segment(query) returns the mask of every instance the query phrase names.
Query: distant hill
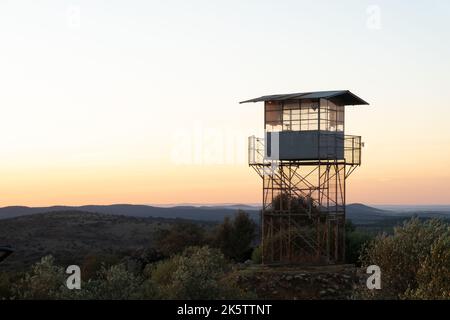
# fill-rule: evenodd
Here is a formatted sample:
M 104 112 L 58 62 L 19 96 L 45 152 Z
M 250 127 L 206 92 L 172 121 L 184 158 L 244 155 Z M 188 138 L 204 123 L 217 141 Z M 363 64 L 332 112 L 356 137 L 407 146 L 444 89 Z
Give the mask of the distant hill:
M 377 209 L 372 207 L 361 204 L 349 204 L 346 208 L 346 218 L 351 220 L 355 223 L 365 223 L 374 222 L 391 217 L 393 216 L 394 212 L 386 210 Z
M 78 211 L 135 217 L 145 218 L 149 217 L 174 218 L 179 218 L 192 220 L 216 222 L 221 222 L 226 216 L 230 217 L 236 214 L 237 210 L 243 210 L 247 212 L 254 221 L 259 222 L 259 207 L 239 204 L 234 205 L 204 206 L 197 206 L 187 205 L 168 207 L 161 207 L 146 205 L 114 204 L 116 205 L 102 205 L 68 206 L 35 207 L 13 206 L 0 208 L 0 219 L 5 219 L 47 212 L 72 211 Z M 440 218 L 450 218 L 450 212 L 442 211 L 444 212 L 421 210 L 404 212 L 404 211 L 383 210 L 361 204 L 349 204 L 347 207 L 347 218 L 351 220 L 356 224 L 364 224 L 378 221 L 389 218 L 409 217 L 414 215 L 425 218 L 437 217 Z
M 146 218 L 147 217 L 177 218 L 206 221 L 223 221 L 224 217 L 235 215 L 238 209 L 244 209 L 255 221 L 259 219 L 259 209 L 256 207 L 242 205 L 230 206 L 199 206 L 201 207 L 191 206 L 159 207 L 144 205 L 117 204 L 115 205 L 97 205 L 75 206 L 62 206 L 40 207 L 13 206 L 0 208 L 0 219 L 12 218 L 22 216 L 48 212 L 71 211 L 78 211 L 107 214 Z
M 421 209 L 405 211 L 385 210 L 375 208 L 361 204 L 351 204 L 347 206 L 346 217 L 356 224 L 378 223 L 383 220 L 389 219 L 394 220 L 416 216 L 422 218 L 435 218 L 450 219 L 450 211 L 445 211 L 423 210 Z

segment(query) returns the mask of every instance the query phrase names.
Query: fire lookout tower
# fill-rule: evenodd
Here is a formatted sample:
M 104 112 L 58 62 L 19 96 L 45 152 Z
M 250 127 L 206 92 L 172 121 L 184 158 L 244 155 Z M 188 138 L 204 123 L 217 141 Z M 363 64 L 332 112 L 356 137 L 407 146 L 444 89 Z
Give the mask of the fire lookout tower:
M 349 91 L 323 91 L 290 94 L 270 95 L 248 100 L 240 103 L 264 102 L 265 114 L 264 122 L 265 138 L 249 137 L 249 165 L 254 168 L 263 180 L 263 205 L 261 214 L 262 238 L 262 259 L 264 264 L 291 263 L 343 263 L 345 256 L 345 205 L 346 200 L 345 189 L 346 179 L 361 163 L 361 137 L 345 135 L 344 113 L 346 105 L 365 105 L 369 104 Z

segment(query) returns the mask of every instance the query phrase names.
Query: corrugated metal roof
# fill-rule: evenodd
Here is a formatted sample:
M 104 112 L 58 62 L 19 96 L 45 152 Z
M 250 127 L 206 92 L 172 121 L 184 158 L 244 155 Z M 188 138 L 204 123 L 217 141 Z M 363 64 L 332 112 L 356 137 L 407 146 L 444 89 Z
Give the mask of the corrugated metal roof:
M 333 91 L 327 91 L 307 92 L 301 93 L 283 94 L 269 95 L 240 102 L 241 103 L 257 102 L 266 101 L 281 101 L 292 100 L 315 99 L 319 99 L 321 98 L 328 99 L 340 105 L 368 105 L 368 103 L 362 99 L 352 93 L 348 90 L 337 90 Z

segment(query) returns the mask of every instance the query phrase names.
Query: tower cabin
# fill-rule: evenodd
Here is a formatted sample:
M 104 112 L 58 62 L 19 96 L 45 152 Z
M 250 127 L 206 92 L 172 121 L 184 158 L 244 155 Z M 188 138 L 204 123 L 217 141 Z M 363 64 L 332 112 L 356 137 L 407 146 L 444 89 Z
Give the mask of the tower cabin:
M 241 103 L 264 102 L 264 118 L 265 138 L 264 158 L 268 159 L 304 161 L 327 160 L 339 160 L 343 161 L 346 155 L 344 151 L 349 148 L 348 143 L 358 137 L 349 136 L 346 140 L 345 133 L 345 105 L 367 105 L 368 103 L 347 90 L 338 91 L 326 91 L 286 94 L 270 95 L 240 102 Z M 360 161 L 360 154 L 348 154 L 347 162 L 354 163 Z M 256 145 L 255 141 L 249 143 Z

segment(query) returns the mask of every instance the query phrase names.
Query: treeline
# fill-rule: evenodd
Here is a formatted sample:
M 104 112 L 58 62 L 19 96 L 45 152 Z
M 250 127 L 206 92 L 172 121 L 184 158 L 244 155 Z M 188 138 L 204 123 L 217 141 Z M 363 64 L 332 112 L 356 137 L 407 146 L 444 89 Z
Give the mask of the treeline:
M 156 239 L 156 246 L 163 256 L 168 257 L 180 253 L 186 248 L 192 246 L 202 246 L 207 245 L 210 247 L 219 249 L 224 256 L 229 260 L 235 262 L 243 262 L 251 258 L 257 232 L 255 222 L 243 211 L 239 210 L 233 218 L 226 217 L 223 223 L 209 231 L 196 224 L 188 223 L 179 223 L 168 229 L 159 230 Z

